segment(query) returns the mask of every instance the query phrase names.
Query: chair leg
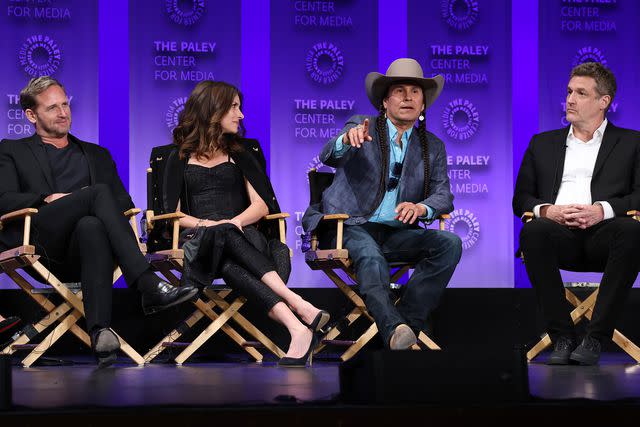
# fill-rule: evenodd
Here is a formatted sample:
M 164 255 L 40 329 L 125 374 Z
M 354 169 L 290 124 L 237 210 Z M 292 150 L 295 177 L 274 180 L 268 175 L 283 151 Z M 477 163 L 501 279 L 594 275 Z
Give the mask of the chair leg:
M 433 350 L 441 350 L 441 348 L 428 336 L 422 331 L 421 331 L 418 336 L 418 340 L 428 348 L 428 349 Z
M 367 344 L 378 332 L 377 324 L 373 323 L 358 339 L 355 343 L 348 348 L 341 356 L 340 358 L 343 362 L 348 360 L 351 358 Z
M 173 343 L 182 336 L 184 332 L 192 327 L 205 316 L 200 310 L 196 310 L 177 327 L 170 332 L 151 349 L 144 355 L 145 362 L 149 363 L 165 350 L 167 347 L 162 344 L 167 343 Z
M 228 309 L 224 312 L 201 333 L 196 339 L 175 358 L 176 364 L 182 364 L 187 359 L 199 348 L 229 320 L 233 314 L 235 314 L 240 307 L 244 304 L 244 298 L 239 297 L 232 303 Z
M 40 357 L 61 337 L 82 317 L 82 314 L 75 309 L 71 314 L 67 315 L 31 352 L 28 356 L 23 359 L 22 363 L 24 367 L 29 367 Z
M 233 315 L 232 319 L 248 333 L 261 343 L 261 344 L 275 355 L 280 358 L 284 357 L 285 352 L 281 349 L 270 339 L 265 335 L 254 325 L 245 318 L 241 313 L 238 312 Z M 207 292 L 205 289 L 205 294 L 218 306 L 223 310 L 227 310 L 230 305 L 223 297 L 215 292 Z M 245 344 L 239 344 L 243 346 Z

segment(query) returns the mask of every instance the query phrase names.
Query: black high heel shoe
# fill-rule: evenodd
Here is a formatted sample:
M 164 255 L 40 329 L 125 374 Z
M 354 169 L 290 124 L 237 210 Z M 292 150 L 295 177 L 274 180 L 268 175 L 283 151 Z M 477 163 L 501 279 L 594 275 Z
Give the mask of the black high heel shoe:
M 329 322 L 330 318 L 330 314 L 325 310 L 321 310 L 315 317 L 313 321 L 309 324 L 303 323 L 313 332 L 318 332 Z
M 286 356 L 281 358 L 278 363 L 279 366 L 288 367 L 306 367 L 307 365 L 312 366 L 312 361 L 313 353 L 317 346 L 318 342 L 318 338 L 314 332 L 312 332 L 312 339 L 310 343 L 309 348 L 303 356 L 299 358 L 288 357 Z

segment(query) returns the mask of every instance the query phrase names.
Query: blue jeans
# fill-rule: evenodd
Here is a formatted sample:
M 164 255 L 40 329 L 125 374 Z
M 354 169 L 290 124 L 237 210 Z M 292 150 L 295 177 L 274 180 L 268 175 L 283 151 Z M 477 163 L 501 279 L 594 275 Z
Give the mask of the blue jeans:
M 455 234 L 445 231 L 417 228 L 401 229 L 375 223 L 369 222 L 362 225 L 345 226 L 343 244 L 352 259 L 361 294 L 370 313 L 375 320 L 386 347 L 395 328 L 400 324 L 406 323 L 417 333 L 422 330 L 429 314 L 437 305 L 461 257 L 462 247 L 460 238 Z M 408 282 L 401 300 L 395 305 L 390 293 L 390 275 L 388 262 L 415 262 L 415 270 Z

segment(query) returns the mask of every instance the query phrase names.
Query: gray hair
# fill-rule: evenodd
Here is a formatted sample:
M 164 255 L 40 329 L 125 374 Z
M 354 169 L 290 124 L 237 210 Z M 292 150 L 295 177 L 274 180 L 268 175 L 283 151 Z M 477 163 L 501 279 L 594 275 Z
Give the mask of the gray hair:
M 37 106 L 36 96 L 43 92 L 52 86 L 59 86 L 62 90 L 66 92 L 63 85 L 55 79 L 49 76 L 41 76 L 36 78 L 32 78 L 24 88 L 20 91 L 20 103 L 23 110 L 33 109 Z

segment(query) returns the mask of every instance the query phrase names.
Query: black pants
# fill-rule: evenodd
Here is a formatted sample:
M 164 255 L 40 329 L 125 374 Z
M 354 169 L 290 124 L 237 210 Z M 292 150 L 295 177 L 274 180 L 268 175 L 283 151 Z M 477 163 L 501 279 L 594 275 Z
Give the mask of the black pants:
M 233 229 L 226 237 L 221 270 L 222 279 L 231 287 L 237 290 L 251 302 L 257 305 L 267 312 L 271 310 L 273 306 L 282 300 L 269 286 L 261 282 L 260 278 L 269 271 L 276 271 L 283 281 L 287 282 L 290 272 L 289 247 L 274 239 L 268 243 L 262 234 L 253 227 L 245 227 L 243 235 Z
M 600 340 L 611 338 L 617 320 L 638 272 L 638 252 L 640 248 L 640 223 L 630 218 L 616 218 L 603 221 L 585 230 L 572 229 L 545 218 L 538 218 L 524 225 L 520 235 L 520 244 L 524 255 L 526 269 L 530 280 L 536 291 L 539 306 L 542 310 L 548 332 L 553 340 L 560 335 L 574 335 L 574 327 L 565 298 L 563 284 L 559 270 L 598 271 L 604 272 L 592 318 L 587 328 L 587 333 Z
M 102 183 L 77 191 L 40 208 L 38 214 L 34 216 L 32 237 L 37 253 L 43 257 L 42 262 L 62 281 L 80 281 L 82 285 L 84 307 L 88 330 L 91 331 L 95 327 L 108 327 L 111 322 L 112 296 L 112 278 L 115 265 L 121 266 L 126 283 L 130 286 L 149 266 L 140 251 L 130 226 L 116 202 L 109 187 Z

